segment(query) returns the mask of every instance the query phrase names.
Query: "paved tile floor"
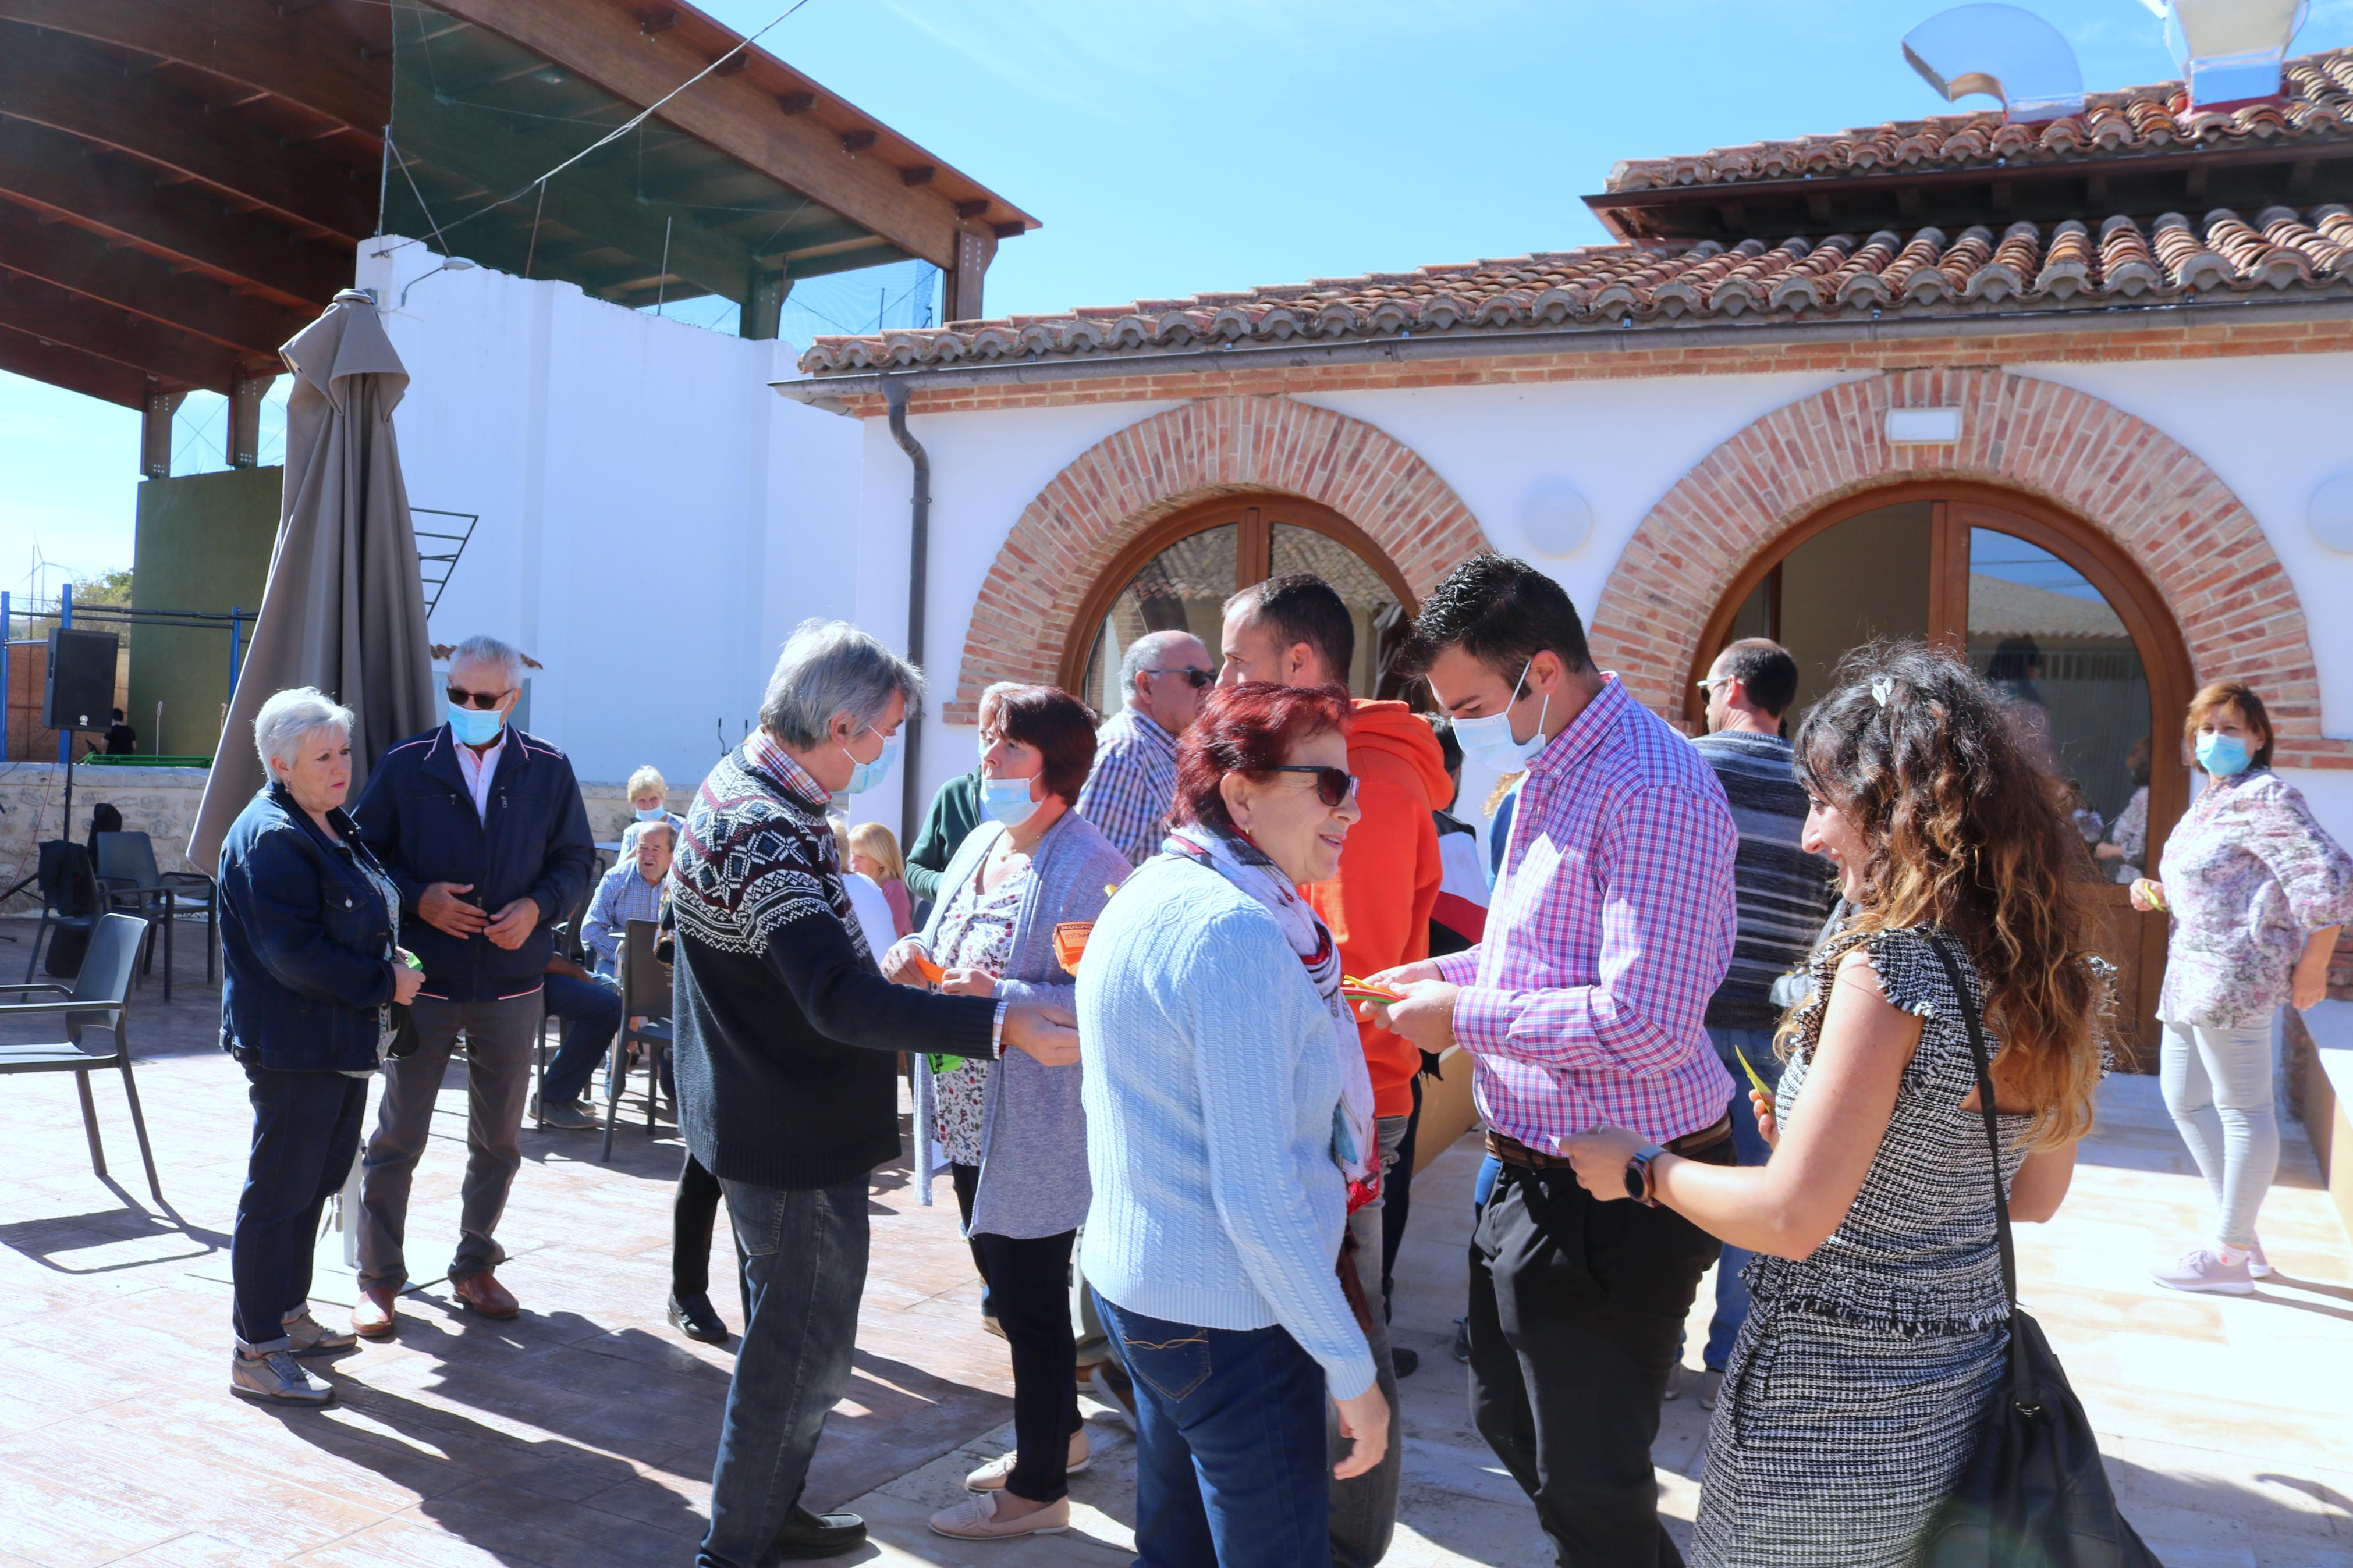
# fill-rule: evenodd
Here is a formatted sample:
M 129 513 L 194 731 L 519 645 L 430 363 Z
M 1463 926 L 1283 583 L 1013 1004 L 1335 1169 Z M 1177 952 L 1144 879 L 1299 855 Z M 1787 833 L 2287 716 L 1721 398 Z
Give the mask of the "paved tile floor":
M 608 1166 L 587 1134 L 525 1133 L 526 1163 L 502 1228 L 524 1317 L 500 1326 L 460 1316 L 438 1281 L 406 1299 L 399 1340 L 333 1364 L 342 1405 L 330 1413 L 266 1413 L 227 1395 L 227 1245 L 248 1131 L 240 1076 L 212 1047 L 217 1005 L 193 940 L 185 944 L 173 1006 L 143 989 L 133 1022 L 141 1087 L 170 1205 L 161 1214 L 144 1189 L 118 1080 L 94 1080 L 112 1180 L 92 1175 L 72 1087 L 62 1078 L 0 1079 L 0 1567 L 125 1563 L 213 1568 L 259 1563 L 641 1565 L 691 1562 L 730 1358 L 679 1338 L 663 1324 L 675 1133 L 624 1127 Z M 2104 1092 L 2102 1125 L 2062 1218 L 2025 1233 L 2026 1288 L 2097 1424 L 2126 1509 L 2170 1568 L 2353 1564 L 2353 1267 L 2298 1129 L 2263 1223 L 2279 1274 L 2253 1299 L 2182 1298 L 2146 1283 L 2152 1259 L 2197 1237 L 2204 1195 L 2147 1079 L 2120 1079 Z M 873 1259 L 852 1391 L 832 1420 L 810 1481 L 814 1502 L 853 1504 L 874 1526 L 865 1563 L 1112 1566 L 1127 1561 L 1134 1475 L 1122 1430 L 1093 1410 L 1096 1468 L 1074 1484 L 1074 1530 L 1064 1537 L 982 1548 L 931 1537 L 923 1521 L 1009 1438 L 1009 1372 L 1002 1342 L 984 1334 L 952 1205 L 923 1209 L 896 1168 L 875 1178 Z M 1400 1279 L 1397 1334 L 1424 1358 L 1404 1388 L 1407 1482 L 1394 1565 L 1547 1563 L 1525 1503 L 1464 1420 L 1462 1369 L 1449 1358 L 1475 1149 L 1466 1141 L 1423 1175 Z M 411 1228 L 420 1261 L 453 1237 L 464 1100 L 450 1091 L 419 1177 Z M 1681 1535 L 1694 1509 L 1705 1416 L 1689 1396 L 1670 1405 L 1656 1450 L 1663 1509 Z M 317 1291 L 323 1317 L 352 1297 L 347 1274 L 322 1267 Z M 25 950 L 0 941 L 0 968 Z

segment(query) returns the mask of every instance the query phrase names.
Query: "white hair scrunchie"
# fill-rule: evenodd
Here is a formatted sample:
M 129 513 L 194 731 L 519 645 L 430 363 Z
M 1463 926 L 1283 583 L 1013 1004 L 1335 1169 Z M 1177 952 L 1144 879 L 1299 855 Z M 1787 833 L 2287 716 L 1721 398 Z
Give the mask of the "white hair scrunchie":
M 1882 675 L 1872 678 L 1871 691 L 1876 704 L 1883 709 L 1888 705 L 1894 690 L 1894 681 L 1892 677 Z

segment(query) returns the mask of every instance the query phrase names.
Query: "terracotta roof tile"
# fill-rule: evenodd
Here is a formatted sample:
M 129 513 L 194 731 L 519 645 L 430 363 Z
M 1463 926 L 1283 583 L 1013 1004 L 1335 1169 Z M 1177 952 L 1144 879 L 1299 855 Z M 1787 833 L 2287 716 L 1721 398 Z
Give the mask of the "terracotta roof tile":
M 2011 224 L 1999 235 L 1983 226 L 1783 239 L 1622 244 L 1285 286 L 861 336 L 817 338 L 799 363 L 811 374 L 1104 354 L 1173 352 L 1244 342 L 1266 343 L 1587 327 L 1601 330 L 1708 318 L 1770 321 L 1997 314 L 2011 310 L 2099 309 L 2121 302 L 2289 291 L 2353 300 L 2353 209 L 2334 204 L 2305 211 L 2273 205 L 2249 218 L 2230 209 L 2161 216 L 2147 227 L 2121 214 L 2091 226 L 2084 221 Z
M 2045 163 L 2200 146 L 2244 146 L 2311 140 L 2353 140 L 2353 47 L 2303 57 L 2284 63 L 2282 99 L 2191 113 L 2181 82 L 2167 82 L 2087 96 L 2084 114 L 2038 123 L 2009 123 L 1999 111 L 1939 116 L 1802 138 L 1721 148 L 1699 154 L 1620 162 L 1611 172 L 1606 189 L 1612 194 L 1682 185 L 1737 184 L 1906 169 L 1959 168 L 1991 163 Z

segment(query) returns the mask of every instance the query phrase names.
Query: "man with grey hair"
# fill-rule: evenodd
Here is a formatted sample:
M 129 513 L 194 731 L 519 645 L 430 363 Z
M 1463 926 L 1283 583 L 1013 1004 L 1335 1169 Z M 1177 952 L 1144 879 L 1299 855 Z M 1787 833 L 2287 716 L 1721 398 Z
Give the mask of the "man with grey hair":
M 1147 634 L 1129 646 L 1121 662 L 1120 679 L 1124 706 L 1099 728 L 1096 759 L 1074 809 L 1136 865 L 1158 851 L 1166 834 L 1176 784 L 1176 740 L 1192 724 L 1202 691 L 1216 680 L 1215 667 L 1203 642 L 1187 631 L 1164 630 Z
M 520 1132 L 541 1020 L 543 979 L 552 952 L 551 927 L 577 904 L 595 869 L 595 849 L 579 786 L 564 752 L 506 722 L 521 694 L 522 656 L 489 637 L 471 637 L 454 649 L 446 679 L 447 722 L 386 750 L 353 814 L 361 836 L 399 888 L 404 931 L 424 965 L 426 980 L 409 1013 L 418 1039 L 414 1052 L 387 1065 L 377 1127 L 364 1159 L 355 1331 L 375 1340 L 392 1336 L 395 1301 L 409 1278 L 403 1247 L 413 1170 L 425 1150 L 437 1099 L 458 1037 L 467 1038 L 468 1148 L 458 1249 L 447 1271 L 459 1303 L 494 1321 L 515 1318 L 520 1307 L 492 1272 L 505 1257 L 492 1235 L 521 1163 Z
M 917 712 L 922 672 L 847 622 L 811 620 L 788 640 L 767 688 L 758 730 L 720 761 L 697 794 L 673 868 L 675 1068 L 682 1132 L 695 1160 L 721 1182 L 741 1250 L 748 1314 L 729 1392 L 698 1568 L 744 1568 L 857 1551 L 866 1531 L 854 1514 L 816 1515 L 798 1500 L 828 1413 L 847 1390 L 869 1247 L 868 1194 L 871 1171 L 901 1157 L 894 1053 L 910 1049 L 982 1059 L 1016 1048 L 1051 1067 L 1079 1060 L 1073 1018 L 1039 1004 L 934 993 L 886 983 L 855 919 L 826 812 L 833 797 L 876 787 L 896 762 L 901 724 Z

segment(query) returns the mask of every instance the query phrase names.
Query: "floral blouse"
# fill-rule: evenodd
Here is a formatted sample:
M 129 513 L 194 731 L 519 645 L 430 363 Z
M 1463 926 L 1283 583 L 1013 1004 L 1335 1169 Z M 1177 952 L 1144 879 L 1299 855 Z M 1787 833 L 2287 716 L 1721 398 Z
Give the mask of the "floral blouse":
M 2167 838 L 2159 878 L 2171 920 L 2167 971 L 2158 1013 L 2168 1024 L 2243 1028 L 2263 1025 L 2290 998 L 2292 973 L 2312 931 L 2353 921 L 2353 860 L 2318 825 L 2298 791 L 2266 768 L 2210 782 Z
M 1031 871 L 1027 860 L 992 890 L 981 892 L 976 877 L 957 886 L 941 922 L 934 961 L 944 968 L 980 968 L 1002 974 L 1008 961 L 1014 929 Z M 983 1059 L 935 1058 L 933 1064 L 937 1136 L 951 1163 L 977 1167 L 983 1160 L 987 1083 L 993 1063 Z

